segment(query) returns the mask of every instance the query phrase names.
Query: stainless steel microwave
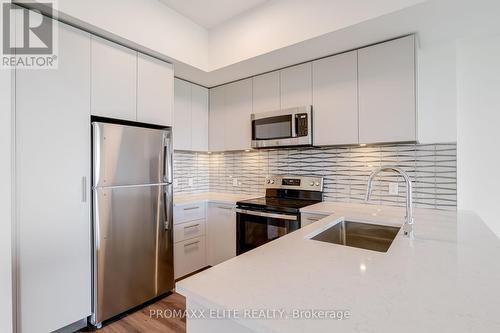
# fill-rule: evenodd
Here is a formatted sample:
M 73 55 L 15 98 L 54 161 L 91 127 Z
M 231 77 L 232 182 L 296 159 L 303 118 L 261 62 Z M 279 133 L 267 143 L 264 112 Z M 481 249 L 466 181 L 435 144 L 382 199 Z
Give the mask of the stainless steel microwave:
M 265 148 L 280 147 L 303 146 L 309 146 L 313 144 L 312 127 L 312 110 L 311 106 L 303 106 L 270 112 L 251 114 L 252 140 L 252 148 Z

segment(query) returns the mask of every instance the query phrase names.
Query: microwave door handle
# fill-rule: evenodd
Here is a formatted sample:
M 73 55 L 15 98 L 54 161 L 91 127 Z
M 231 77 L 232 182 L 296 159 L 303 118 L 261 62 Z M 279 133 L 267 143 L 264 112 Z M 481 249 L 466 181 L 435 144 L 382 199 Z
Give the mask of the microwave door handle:
M 292 124 L 292 130 L 291 137 L 297 137 L 298 135 L 298 118 L 297 114 L 293 114 L 292 116 L 293 118 L 291 122 Z

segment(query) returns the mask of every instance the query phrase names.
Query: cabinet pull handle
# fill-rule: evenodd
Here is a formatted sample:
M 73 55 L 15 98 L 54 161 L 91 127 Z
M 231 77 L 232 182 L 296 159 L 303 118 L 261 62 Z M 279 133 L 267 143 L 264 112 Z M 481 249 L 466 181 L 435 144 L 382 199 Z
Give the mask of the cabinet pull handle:
M 197 227 L 201 224 L 194 224 L 196 225 L 186 226 L 185 225 L 184 229 L 193 228 L 193 227 Z
M 319 221 L 319 219 L 317 218 L 306 218 L 307 220 L 312 221 Z
M 83 176 L 81 181 L 82 191 L 82 202 L 86 203 L 85 202 L 87 201 L 87 197 L 86 188 L 87 188 L 86 183 L 86 178 L 87 177 Z
M 219 206 L 216 208 L 228 210 L 233 210 L 233 207 L 229 207 Z
M 184 247 L 188 247 L 189 246 L 198 244 L 200 241 L 194 241 L 196 242 L 192 242 L 184 245 Z
M 198 209 L 201 208 L 197 206 L 195 207 L 190 207 L 184 208 L 185 211 Z

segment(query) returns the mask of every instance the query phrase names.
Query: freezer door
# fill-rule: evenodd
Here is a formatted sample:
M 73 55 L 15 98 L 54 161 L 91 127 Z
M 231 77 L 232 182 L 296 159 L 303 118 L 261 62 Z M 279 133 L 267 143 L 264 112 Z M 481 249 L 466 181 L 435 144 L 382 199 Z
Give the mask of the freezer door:
M 93 136 L 94 186 L 99 187 L 126 185 L 169 183 L 172 182 L 171 129 L 161 130 L 114 124 L 93 122 Z
M 145 302 L 172 289 L 174 285 L 173 260 L 173 235 L 171 225 L 171 185 L 165 186 L 143 186 L 100 188 L 94 189 L 94 313 L 92 319 L 93 324 L 99 323 Z

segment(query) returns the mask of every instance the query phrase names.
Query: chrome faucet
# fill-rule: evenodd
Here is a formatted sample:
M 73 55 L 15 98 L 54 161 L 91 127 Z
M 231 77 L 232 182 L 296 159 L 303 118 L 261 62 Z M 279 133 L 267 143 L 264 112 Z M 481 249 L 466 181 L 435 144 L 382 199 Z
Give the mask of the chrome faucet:
M 395 166 L 384 166 L 378 168 L 373 171 L 369 177 L 367 185 L 367 189 L 365 201 L 369 201 L 371 195 L 373 179 L 378 173 L 392 171 L 400 174 L 404 179 L 406 183 L 406 211 L 405 222 L 403 227 L 404 235 L 410 238 L 414 237 L 413 231 L 413 227 L 414 223 L 412 205 L 413 207 L 412 192 L 412 183 L 410 178 L 407 173 L 400 168 Z

